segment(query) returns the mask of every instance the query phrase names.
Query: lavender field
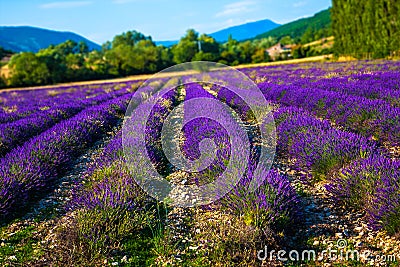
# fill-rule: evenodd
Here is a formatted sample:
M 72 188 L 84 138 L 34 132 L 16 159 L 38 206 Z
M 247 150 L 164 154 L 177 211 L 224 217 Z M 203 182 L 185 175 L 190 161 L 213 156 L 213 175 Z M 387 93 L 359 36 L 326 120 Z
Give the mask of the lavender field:
M 140 112 L 143 103 L 167 87 L 169 78 L 164 78 L 143 87 L 140 81 L 105 83 L 0 92 L 0 266 L 400 266 L 400 61 L 375 60 L 328 63 L 309 63 L 239 69 L 256 84 L 268 104 L 268 110 L 264 110 L 271 118 L 271 162 L 259 171 L 258 165 L 264 164 L 262 135 L 256 115 L 244 100 L 228 88 L 193 80 L 193 76 L 174 76 L 183 84 L 158 97 L 145 126 L 145 149 L 151 163 L 160 175 L 173 184 L 201 186 L 215 180 L 230 168 L 236 167 L 241 179 L 213 202 L 193 207 L 180 207 L 167 201 L 161 202 L 147 194 L 131 171 L 132 160 L 125 157 L 123 125 L 127 110 Z M 234 156 L 234 137 L 222 122 L 207 117 L 190 120 L 182 129 L 177 128 L 173 140 L 188 160 L 195 162 L 210 145 L 201 142 L 210 138 L 216 151 L 206 168 L 193 172 L 182 170 L 170 162 L 161 140 L 163 126 L 171 112 L 182 103 L 181 117 L 191 118 L 198 109 L 184 103 L 197 98 L 223 103 L 236 113 L 233 120 L 225 123 L 230 125 L 239 120 L 251 145 L 240 153 L 249 153 L 248 161 L 232 165 L 227 164 Z M 240 91 L 241 83 L 235 77 L 209 72 L 213 78 L 232 82 Z M 258 175 L 264 181 L 254 190 L 249 190 L 252 179 Z M 218 115 L 222 112 L 211 104 L 202 108 Z

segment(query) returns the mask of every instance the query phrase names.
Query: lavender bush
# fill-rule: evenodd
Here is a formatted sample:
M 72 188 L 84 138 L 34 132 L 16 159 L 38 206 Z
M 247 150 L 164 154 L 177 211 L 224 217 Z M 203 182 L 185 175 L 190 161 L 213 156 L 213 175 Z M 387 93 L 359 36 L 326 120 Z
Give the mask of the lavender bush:
M 243 217 L 246 223 L 260 228 L 264 230 L 274 227 L 281 229 L 286 227 L 297 220 L 301 214 L 301 199 L 286 177 L 279 175 L 277 171 L 271 170 L 264 173 L 266 178 L 264 183 L 254 192 L 250 192 L 245 184 L 241 183 L 233 190 L 232 194 L 227 195 L 227 197 L 222 202 L 237 214 Z
M 379 155 L 371 155 L 370 157 L 358 160 L 346 167 L 342 169 L 339 175 L 332 178 L 326 186 L 327 190 L 333 195 L 333 198 L 346 207 L 365 210 L 370 224 L 373 228 L 378 229 L 382 227 L 391 233 L 400 232 L 400 162 L 397 160 L 392 160 Z
M 331 127 L 327 121 L 322 121 L 315 118 L 305 112 L 301 113 L 298 109 L 294 114 L 292 109 L 281 108 L 275 116 L 280 120 L 287 109 L 286 120 L 279 123 L 277 128 L 278 134 L 278 149 L 284 153 L 286 153 L 291 157 L 296 159 L 296 165 L 301 168 L 311 171 L 313 175 L 317 180 L 322 179 L 330 172 L 343 166 L 352 160 L 377 152 L 376 144 L 359 135 L 338 130 Z

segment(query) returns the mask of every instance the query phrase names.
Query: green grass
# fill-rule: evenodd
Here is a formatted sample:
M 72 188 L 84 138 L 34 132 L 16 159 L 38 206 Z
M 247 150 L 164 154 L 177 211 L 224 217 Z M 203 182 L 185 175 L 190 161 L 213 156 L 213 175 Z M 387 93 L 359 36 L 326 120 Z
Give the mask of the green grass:
M 5 240 L 4 245 L 0 245 L 0 265 L 8 266 L 11 261 L 14 264 L 21 264 L 23 265 L 33 259 L 39 257 L 43 253 L 40 249 L 36 250 L 34 246 L 39 241 L 34 238 L 34 233 L 36 229 L 34 226 L 26 226 L 21 229 L 11 236 L 7 235 L 5 232 L 6 228 L 4 226 L 1 230 L 0 237 Z M 12 256 L 16 256 L 14 260 L 8 259 Z
M 139 233 L 128 238 L 122 242 L 122 249 L 128 256 L 129 254 L 128 262 L 122 266 L 148 266 L 154 264 L 154 260 L 156 257 L 153 251 L 154 247 L 154 242 L 151 230 L 148 227 Z M 119 262 L 121 262 L 122 257 L 121 255 Z

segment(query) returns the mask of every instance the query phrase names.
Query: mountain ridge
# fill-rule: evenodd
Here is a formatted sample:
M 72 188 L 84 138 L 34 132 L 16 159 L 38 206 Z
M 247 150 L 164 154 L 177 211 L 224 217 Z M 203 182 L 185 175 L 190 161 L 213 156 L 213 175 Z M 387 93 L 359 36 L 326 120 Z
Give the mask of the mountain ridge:
M 0 26 L 0 47 L 3 47 L 4 49 L 11 50 L 15 52 L 36 52 L 41 49 L 46 48 L 50 45 L 56 45 L 65 41 L 70 40 L 77 42 L 83 41 L 87 44 L 90 50 L 97 50 L 101 49 L 101 46 L 94 42 L 80 35 L 73 32 L 65 31 L 59 31 L 53 30 L 30 26 Z
M 232 26 L 227 28 L 225 28 L 209 34 L 207 34 L 215 39 L 219 42 L 226 42 L 231 34 L 235 40 L 241 41 L 252 38 L 260 34 L 278 27 L 282 24 L 278 24 L 268 19 L 264 19 L 262 20 L 254 21 Z M 168 40 L 164 41 L 154 41 L 158 45 L 171 46 L 179 42 L 179 40 Z
M 282 24 L 278 24 L 268 19 L 265 19 L 256 21 L 252 22 L 249 22 L 242 24 L 229 27 L 225 29 L 220 30 L 210 34 L 209 35 L 216 39 L 219 42 L 223 42 L 228 40 L 229 35 L 232 35 L 232 38 L 241 41 L 249 38 L 250 35 L 257 36 L 260 32 L 264 31 L 268 31 L 280 26 Z M 233 34 L 232 31 L 236 31 Z M 261 28 L 266 29 L 262 30 Z

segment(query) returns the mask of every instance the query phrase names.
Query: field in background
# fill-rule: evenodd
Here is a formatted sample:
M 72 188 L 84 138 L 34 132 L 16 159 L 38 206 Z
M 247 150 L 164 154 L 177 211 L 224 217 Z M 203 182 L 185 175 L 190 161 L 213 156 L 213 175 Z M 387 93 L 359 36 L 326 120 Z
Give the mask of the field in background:
M 59 84 L 53 85 L 40 86 L 26 87 L 14 88 L 0 89 L 0 92 L 5 91 L 26 90 L 30 90 L 46 88 L 56 88 L 61 86 L 66 87 L 75 85 L 96 84 L 108 83 L 121 82 L 133 81 L 138 80 L 146 80 L 151 78 L 154 74 L 145 74 L 143 75 L 137 75 L 121 78 L 102 80 L 87 81 L 66 83 Z M 236 66 L 232 67 L 239 69 L 252 67 L 281 65 L 290 64 L 304 63 L 311 62 L 321 62 L 328 61 L 332 59 L 333 55 L 325 55 L 321 56 L 318 56 L 299 59 L 286 60 L 282 61 L 271 62 L 252 64 L 248 64 Z M 189 73 L 172 73 L 168 74 L 162 74 L 166 77 L 173 76 L 178 76 L 187 74 Z M 342 57 L 338 60 L 339 62 L 343 61 L 354 60 L 354 59 Z M 3 72 L 9 72 L 5 65 Z

